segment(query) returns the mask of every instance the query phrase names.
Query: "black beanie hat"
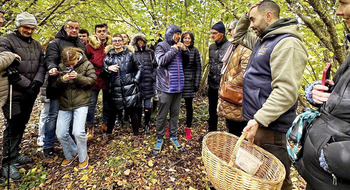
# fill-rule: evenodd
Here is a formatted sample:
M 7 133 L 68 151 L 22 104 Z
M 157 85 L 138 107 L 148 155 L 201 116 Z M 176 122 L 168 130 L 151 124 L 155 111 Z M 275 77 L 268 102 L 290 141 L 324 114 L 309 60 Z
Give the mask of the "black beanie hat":
M 225 27 L 222 21 L 221 21 L 217 22 L 217 23 L 213 25 L 211 29 L 217 30 L 219 32 L 225 34 Z

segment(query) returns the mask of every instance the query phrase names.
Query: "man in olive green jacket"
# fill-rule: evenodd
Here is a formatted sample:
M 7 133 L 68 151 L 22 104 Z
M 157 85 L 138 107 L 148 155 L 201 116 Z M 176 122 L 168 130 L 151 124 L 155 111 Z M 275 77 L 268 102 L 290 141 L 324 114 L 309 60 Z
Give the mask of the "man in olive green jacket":
M 270 0 L 262 0 L 252 6 L 248 14 L 243 16 L 238 23 L 235 32 L 234 38 L 245 46 L 253 50 L 244 78 L 243 85 L 243 109 L 242 116 L 250 120 L 243 131 L 248 132 L 247 139 L 252 141 L 254 137 L 254 143 L 274 154 L 284 165 L 286 169 L 286 178 L 281 189 L 292 189 L 292 184 L 289 175 L 291 165 L 286 148 L 286 133 L 296 116 L 297 100 L 302 79 L 303 72 L 307 61 L 307 52 L 297 31 L 297 20 L 289 18 L 279 19 L 280 8 L 276 3 Z M 248 32 L 249 26 L 256 32 L 257 36 Z

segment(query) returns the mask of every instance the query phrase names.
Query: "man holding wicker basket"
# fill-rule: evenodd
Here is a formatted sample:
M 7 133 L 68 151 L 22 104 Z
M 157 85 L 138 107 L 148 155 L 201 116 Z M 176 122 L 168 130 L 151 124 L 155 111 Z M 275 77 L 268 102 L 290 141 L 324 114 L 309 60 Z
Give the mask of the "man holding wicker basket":
M 242 115 L 249 120 L 247 125 L 243 131 L 248 133 L 247 139 L 275 155 L 283 164 L 286 169 L 286 177 L 283 184 L 282 189 L 292 189 L 292 184 L 289 176 L 291 163 L 286 148 L 286 133 L 296 116 L 297 101 L 299 88 L 301 84 L 303 72 L 307 61 L 307 52 L 297 31 L 298 20 L 290 18 L 279 19 L 280 8 L 273 0 L 261 0 L 252 6 L 249 12 L 240 19 L 237 25 L 234 36 L 235 40 L 253 51 L 247 67 L 243 83 L 243 102 Z M 248 32 L 249 27 L 256 31 L 256 36 L 252 33 Z

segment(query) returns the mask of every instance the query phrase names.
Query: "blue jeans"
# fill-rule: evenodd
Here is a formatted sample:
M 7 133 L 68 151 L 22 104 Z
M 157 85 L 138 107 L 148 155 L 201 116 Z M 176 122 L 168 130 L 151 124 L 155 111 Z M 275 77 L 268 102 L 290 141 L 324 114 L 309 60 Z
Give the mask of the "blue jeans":
M 54 143 L 56 136 L 55 129 L 56 131 L 56 126 L 57 118 L 59 107 L 59 100 L 57 99 L 50 99 L 50 104 L 48 116 L 46 121 L 44 125 L 44 129 L 45 133 L 44 138 L 44 142 L 43 149 L 53 148 L 54 147 Z
M 85 124 L 88 110 L 88 106 L 84 106 L 73 110 L 63 111 L 65 110 L 59 110 L 58 115 L 56 132 L 58 140 L 59 140 L 62 146 L 64 154 L 66 160 L 69 160 L 78 153 L 79 161 L 80 163 L 84 162 L 87 156 L 87 142 L 85 130 Z M 70 124 L 73 118 L 73 129 L 72 134 L 74 135 L 76 142 L 74 141 L 69 133 Z
M 87 126 L 88 125 L 93 125 L 94 123 L 94 119 L 96 110 L 96 106 L 98 99 L 98 97 L 100 90 L 92 90 L 91 97 L 91 102 L 89 106 L 88 113 L 86 121 Z M 107 90 L 103 90 L 102 93 L 102 98 L 103 108 L 102 113 L 103 111 L 103 116 L 102 120 L 104 124 L 105 123 L 108 121 L 109 114 L 109 110 L 107 100 L 108 93 Z

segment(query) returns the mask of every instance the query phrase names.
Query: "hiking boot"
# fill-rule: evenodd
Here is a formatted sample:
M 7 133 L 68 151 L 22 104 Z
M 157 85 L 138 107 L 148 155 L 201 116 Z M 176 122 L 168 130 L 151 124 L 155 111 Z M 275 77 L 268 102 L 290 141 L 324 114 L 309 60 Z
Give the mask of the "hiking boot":
M 86 136 L 88 141 L 92 140 L 94 136 L 94 127 L 95 126 L 91 125 L 87 127 L 87 131 Z
M 85 169 L 88 165 L 88 163 L 89 157 L 87 156 L 84 162 L 80 163 L 79 161 L 79 166 L 78 164 L 79 169 Z
M 140 142 L 139 144 L 140 139 L 139 141 L 139 136 L 133 136 L 133 147 L 135 148 L 139 147 L 139 146 Z
M 170 128 L 168 124 L 167 126 L 167 130 L 165 134 L 166 137 L 169 137 L 170 135 L 169 129 L 170 131 L 169 127 Z
M 149 125 L 145 125 L 144 128 L 144 134 L 149 134 L 150 132 L 150 126 Z
M 192 136 L 192 133 L 191 128 L 187 128 L 185 129 L 186 133 L 186 140 L 191 140 Z
M 107 130 L 107 123 L 106 122 L 102 124 L 101 127 L 102 132 L 106 132 Z
M 63 162 L 61 164 L 61 166 L 65 167 L 71 165 L 78 156 L 78 154 L 77 154 L 70 159 L 71 160 L 65 160 L 67 159 L 63 160 Z
M 9 168 L 9 175 L 10 176 L 8 176 L 8 166 L 6 163 L 6 166 L 3 166 L 2 171 L 3 176 L 7 179 L 8 179 L 8 177 L 10 177 L 11 179 L 16 180 L 20 180 L 21 178 L 21 176 L 19 172 L 14 164 L 11 164 Z
M 16 160 L 15 166 L 16 165 L 23 165 L 28 164 L 33 162 L 33 159 L 28 157 L 22 156 L 24 155 L 19 155 Z
M 169 142 L 173 142 L 172 143 L 175 147 L 178 152 L 184 152 L 184 149 L 177 140 L 176 137 L 172 137 L 168 139 L 171 141 Z
M 46 149 L 43 149 L 44 156 L 47 158 L 53 158 L 55 154 L 54 152 L 54 148 L 50 148 Z
M 157 142 L 155 147 L 153 151 L 154 156 L 155 155 L 158 155 L 161 151 L 163 143 L 164 140 L 162 139 L 157 139 Z

